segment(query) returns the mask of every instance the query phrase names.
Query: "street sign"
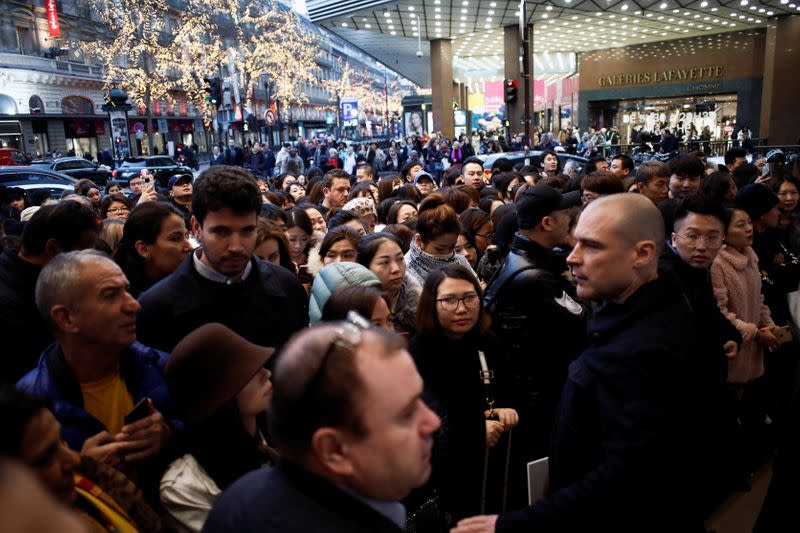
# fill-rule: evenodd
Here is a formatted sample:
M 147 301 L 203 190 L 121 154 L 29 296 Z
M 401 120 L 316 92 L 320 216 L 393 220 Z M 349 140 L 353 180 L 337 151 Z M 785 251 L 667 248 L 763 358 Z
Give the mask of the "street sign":
M 341 104 L 341 109 L 340 109 L 342 121 L 358 120 L 358 102 L 356 98 L 349 98 L 347 97 L 342 99 Z
M 268 126 L 272 126 L 276 124 L 276 119 L 275 112 L 271 109 L 267 109 L 265 112 L 264 117 L 265 121 Z

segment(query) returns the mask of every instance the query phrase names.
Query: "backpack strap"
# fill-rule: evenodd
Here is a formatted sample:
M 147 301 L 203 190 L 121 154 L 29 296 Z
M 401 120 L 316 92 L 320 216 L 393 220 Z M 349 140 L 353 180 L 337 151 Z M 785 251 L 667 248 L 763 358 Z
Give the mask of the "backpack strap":
M 512 257 L 510 253 L 506 258 L 506 262 L 497 273 L 491 284 L 487 289 L 484 298 L 484 308 L 491 314 L 492 308 L 496 300 L 503 288 L 519 274 L 526 270 L 536 268 L 535 266 L 526 261 L 524 265 L 519 266 L 515 268 L 508 263 Z M 508 265 L 508 269 L 504 268 Z

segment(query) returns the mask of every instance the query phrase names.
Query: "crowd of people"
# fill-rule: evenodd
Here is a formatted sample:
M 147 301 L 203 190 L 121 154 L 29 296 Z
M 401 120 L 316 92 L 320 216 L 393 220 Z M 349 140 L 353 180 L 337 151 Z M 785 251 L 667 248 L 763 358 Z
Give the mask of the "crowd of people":
M 214 148 L 216 160 L 198 176 L 175 174 L 163 190 L 145 170 L 124 186 L 111 180 L 104 188 L 84 179 L 59 199 L 12 189 L 2 192 L 4 250 L 0 256 L 0 323 L 6 343 L 0 361 L 0 456 L 0 507 L 11 510 L 19 496 L 8 484 L 29 492 L 36 508 L 20 509 L 14 520 L 34 524 L 49 512 L 51 531 L 403 531 L 427 532 L 586 531 L 704 531 L 704 520 L 733 492 L 747 490 L 753 471 L 771 459 L 774 473 L 757 531 L 782 531 L 797 520 L 794 503 L 800 406 L 796 377 L 800 315 L 800 160 L 772 152 L 760 168 L 740 148 L 727 151 L 724 165 L 708 164 L 702 151 L 638 165 L 625 154 L 566 169 L 551 146 L 521 166 L 501 157 L 485 168 L 468 137 L 450 142 L 412 138 L 388 146 L 339 146 L 336 142 L 296 143 L 273 153 L 259 146 Z M 542 498 L 529 502 L 527 464 L 548 456 L 548 488 Z M 451 161 L 428 157 L 445 149 Z

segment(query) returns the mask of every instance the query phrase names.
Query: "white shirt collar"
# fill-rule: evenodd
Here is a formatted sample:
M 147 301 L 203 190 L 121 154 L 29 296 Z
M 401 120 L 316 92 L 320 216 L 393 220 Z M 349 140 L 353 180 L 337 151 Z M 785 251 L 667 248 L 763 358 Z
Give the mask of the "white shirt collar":
M 245 281 L 251 272 L 252 268 L 252 261 L 248 261 L 243 273 L 237 281 L 233 281 L 232 279 L 218 272 L 204 264 L 200 259 L 199 254 L 202 254 L 202 248 L 198 248 L 193 254 L 193 264 L 198 274 L 208 280 L 229 285 Z

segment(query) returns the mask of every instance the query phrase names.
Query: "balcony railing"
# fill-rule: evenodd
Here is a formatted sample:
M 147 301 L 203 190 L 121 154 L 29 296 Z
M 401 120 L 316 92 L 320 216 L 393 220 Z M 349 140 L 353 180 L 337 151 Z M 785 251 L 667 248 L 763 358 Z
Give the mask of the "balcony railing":
M 5 68 L 18 68 L 37 71 L 66 73 L 79 75 L 85 77 L 102 78 L 102 68 L 98 65 L 92 65 L 78 62 L 50 59 L 37 56 L 14 53 L 0 52 L 0 67 Z

